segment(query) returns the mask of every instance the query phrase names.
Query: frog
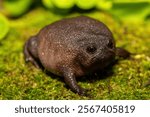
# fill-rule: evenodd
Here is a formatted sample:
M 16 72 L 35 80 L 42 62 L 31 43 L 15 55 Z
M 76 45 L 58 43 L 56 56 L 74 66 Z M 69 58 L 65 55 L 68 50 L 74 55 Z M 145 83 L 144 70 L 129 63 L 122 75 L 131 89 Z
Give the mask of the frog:
M 54 22 L 48 25 L 43 28 L 35 35 L 30 37 L 26 42 L 24 46 L 24 54 L 26 62 L 31 62 L 35 67 L 40 68 L 40 65 L 49 72 L 54 74 L 63 78 L 66 85 L 75 93 L 82 95 L 86 95 L 88 91 L 80 86 L 77 82 L 77 78 L 100 71 L 104 69 L 108 66 L 115 60 L 116 56 L 126 59 L 130 56 L 130 52 L 122 48 L 116 46 L 114 38 L 112 33 L 110 29 L 102 22 L 96 19 L 86 16 L 76 16 L 78 17 L 66 18 L 62 19 Z

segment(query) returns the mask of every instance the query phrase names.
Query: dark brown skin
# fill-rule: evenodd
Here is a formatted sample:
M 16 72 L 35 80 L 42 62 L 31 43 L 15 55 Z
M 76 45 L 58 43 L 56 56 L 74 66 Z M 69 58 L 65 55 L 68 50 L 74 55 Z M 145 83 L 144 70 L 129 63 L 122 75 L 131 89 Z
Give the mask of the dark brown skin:
M 84 76 L 89 73 L 92 73 L 99 70 L 102 70 L 114 61 L 116 55 L 125 58 L 129 56 L 129 52 L 123 49 L 115 47 L 115 43 L 111 31 L 101 22 L 91 18 L 83 16 L 73 18 L 60 20 L 49 25 L 42 29 L 37 35 L 30 38 L 26 43 L 24 47 L 25 60 L 28 62 L 29 61 L 33 63 L 38 69 L 39 67 L 39 61 L 45 69 L 57 75 L 62 76 L 63 76 L 66 83 L 71 89 L 73 91 L 81 95 L 85 95 L 86 91 L 78 85 L 76 81 L 76 77 L 79 77 Z

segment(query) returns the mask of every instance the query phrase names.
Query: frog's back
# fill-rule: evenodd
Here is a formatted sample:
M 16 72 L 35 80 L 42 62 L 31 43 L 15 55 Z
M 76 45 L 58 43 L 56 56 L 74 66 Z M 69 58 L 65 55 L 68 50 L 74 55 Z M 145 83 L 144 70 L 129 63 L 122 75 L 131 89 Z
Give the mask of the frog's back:
M 70 38 L 70 36 L 79 36 L 77 35 L 72 35 L 75 33 L 91 33 L 93 32 L 95 34 L 108 35 L 108 36 L 113 34 L 107 30 L 109 30 L 106 25 L 101 22 L 91 18 L 84 16 L 77 16 L 79 17 L 65 19 L 58 21 L 55 22 L 47 26 L 40 31 L 40 36 L 44 37 L 46 37 L 41 39 L 45 39 L 48 40 L 52 39 L 54 42 L 56 39 L 54 41 L 53 37 L 58 37 L 57 40 L 64 40 L 64 38 L 71 40 L 69 39 L 76 39 L 74 38 Z

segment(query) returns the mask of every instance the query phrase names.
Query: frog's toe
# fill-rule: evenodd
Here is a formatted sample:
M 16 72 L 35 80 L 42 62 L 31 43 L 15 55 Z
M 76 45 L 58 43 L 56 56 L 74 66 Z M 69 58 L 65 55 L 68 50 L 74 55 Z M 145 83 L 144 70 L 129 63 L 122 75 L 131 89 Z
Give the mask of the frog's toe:
M 36 68 L 40 68 L 40 65 L 31 57 L 29 57 L 24 60 L 27 62 L 31 62 Z
M 130 57 L 131 53 L 126 50 L 122 48 L 116 48 L 116 55 L 119 57 L 121 57 L 125 59 L 129 57 Z

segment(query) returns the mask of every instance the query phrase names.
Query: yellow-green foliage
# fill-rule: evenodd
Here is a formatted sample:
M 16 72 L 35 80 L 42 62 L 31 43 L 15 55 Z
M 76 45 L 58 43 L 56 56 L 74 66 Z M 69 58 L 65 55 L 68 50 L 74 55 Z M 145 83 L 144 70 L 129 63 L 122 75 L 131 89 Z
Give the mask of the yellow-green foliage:
M 32 0 L 3 0 L 5 1 L 1 1 L 3 2 L 1 3 L 3 7 L 1 7 L 5 9 L 3 9 L 4 11 L 4 13 L 10 16 L 17 17 L 21 15 L 27 11 L 31 5 L 32 4 Z
M 4 38 L 7 34 L 9 30 L 9 23 L 6 17 L 4 16 L 0 13 L 0 40 Z
M 150 14 L 150 0 L 109 0 L 2 0 L 4 1 L 0 1 L 0 7 L 2 7 L 0 10 L 1 12 L 1 10 L 6 14 L 11 17 L 17 17 L 24 14 L 25 13 L 30 10 L 30 6 L 33 5 L 37 4 L 45 6 L 47 8 L 52 11 L 56 11 L 61 14 L 64 13 L 69 13 L 69 12 L 74 10 L 74 7 L 79 10 L 80 9 L 84 10 L 97 9 L 107 12 L 111 14 L 115 17 L 120 19 L 125 20 L 135 21 L 135 20 L 139 22 L 144 20 L 148 18 Z

